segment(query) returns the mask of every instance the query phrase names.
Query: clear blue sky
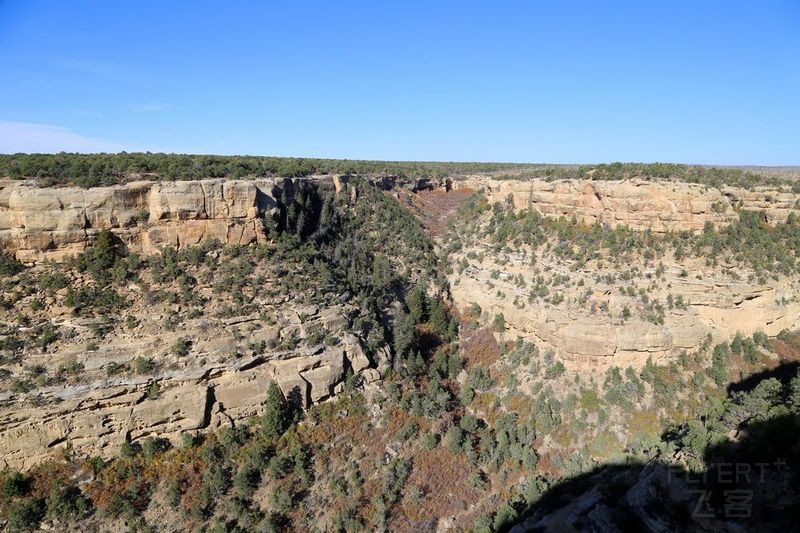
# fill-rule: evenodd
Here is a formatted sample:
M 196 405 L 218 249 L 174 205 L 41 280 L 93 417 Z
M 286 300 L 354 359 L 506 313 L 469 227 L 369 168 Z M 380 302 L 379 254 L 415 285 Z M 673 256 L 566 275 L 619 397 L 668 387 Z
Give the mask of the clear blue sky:
M 102 151 L 135 150 L 385 159 L 547 162 L 658 161 L 729 164 L 800 164 L 800 1 L 693 1 L 403 2 L 70 1 L 0 0 L 0 151 Z

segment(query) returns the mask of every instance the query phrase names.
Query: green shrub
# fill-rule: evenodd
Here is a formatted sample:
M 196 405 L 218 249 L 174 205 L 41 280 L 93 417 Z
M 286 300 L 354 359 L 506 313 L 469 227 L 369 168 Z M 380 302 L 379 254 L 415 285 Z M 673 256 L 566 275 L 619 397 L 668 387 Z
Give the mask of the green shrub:
M 63 522 L 68 522 L 73 519 L 85 516 L 91 512 L 92 508 L 91 501 L 75 486 L 70 485 L 66 486 L 54 486 L 46 500 L 46 508 L 47 516 L 51 518 L 55 518 Z
M 175 342 L 172 347 L 172 353 L 177 356 L 183 357 L 189 354 L 193 343 L 190 339 L 183 337 Z
M 518 515 L 517 511 L 513 507 L 506 503 L 504 503 L 498 509 L 493 521 L 494 530 L 499 531 L 504 530 L 512 526 Z
M 128 369 L 127 365 L 111 361 L 106 367 L 106 372 L 109 377 L 119 374 Z
M 133 457 L 139 453 L 140 447 L 138 443 L 133 443 L 129 441 L 124 441 L 120 448 L 120 456 L 128 458 Z
M 420 446 L 425 450 L 432 450 L 438 445 L 439 437 L 436 433 L 425 433 L 422 437 L 420 441 Z
M 728 374 L 727 361 L 730 351 L 727 343 L 722 343 L 715 346 L 712 356 L 712 363 L 708 371 L 709 377 L 720 387 L 725 385 L 728 381 Z
M 565 367 L 561 361 L 556 361 L 555 363 L 546 369 L 544 375 L 545 379 L 553 379 L 557 378 L 561 376 L 565 373 Z
M 141 375 L 154 373 L 156 366 L 155 361 L 151 358 L 147 358 L 139 356 L 134 360 L 134 368 L 136 373 Z
M 457 426 L 449 426 L 444 439 L 447 446 L 449 450 L 453 453 L 459 453 L 462 449 L 464 436 L 462 430 Z
M 1 251 L 0 252 L 0 275 L 5 276 L 11 276 L 16 274 L 20 272 L 24 269 L 24 265 L 18 261 L 12 256 Z
M 288 412 L 288 407 L 279 386 L 274 382 L 270 382 L 267 391 L 267 398 L 265 404 L 264 412 L 261 418 L 261 431 L 263 435 L 269 438 L 275 439 L 281 436 L 288 427 L 290 423 Z
M 8 511 L 6 527 L 7 531 L 15 532 L 19 532 L 36 530 L 44 517 L 46 509 L 44 501 L 39 498 L 27 497 L 12 504 Z
M 496 331 L 501 333 L 505 331 L 506 325 L 504 316 L 501 312 L 494 317 L 493 326 Z
M 14 472 L 9 475 L 3 482 L 2 490 L 4 495 L 10 498 L 24 496 L 30 491 L 30 480 L 20 472 Z
M 757 331 L 751 336 L 755 344 L 761 346 L 766 349 L 771 350 L 772 348 L 769 338 L 763 331 Z
M 279 487 L 274 487 L 271 497 L 271 507 L 274 512 L 281 514 L 286 514 L 292 509 L 292 499 L 289 493 Z
M 148 400 L 154 400 L 158 398 L 160 394 L 160 384 L 156 381 L 152 381 L 148 386 L 146 396 Z

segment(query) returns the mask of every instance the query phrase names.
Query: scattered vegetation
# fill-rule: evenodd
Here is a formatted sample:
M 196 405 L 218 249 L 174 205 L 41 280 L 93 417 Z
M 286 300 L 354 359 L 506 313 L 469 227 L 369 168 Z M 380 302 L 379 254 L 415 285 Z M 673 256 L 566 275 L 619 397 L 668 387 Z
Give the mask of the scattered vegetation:
M 384 175 L 415 178 L 432 178 L 450 175 L 524 168 L 524 165 L 503 163 L 462 163 L 370 161 L 248 156 L 226 156 L 149 153 L 85 154 L 26 154 L 0 155 L 0 175 L 15 178 L 37 178 L 46 185 L 73 183 L 83 187 L 109 185 L 136 179 L 161 179 L 166 180 L 216 178 L 240 178 L 270 176 L 299 177 L 327 173 L 362 175 Z
M 636 177 L 647 179 L 677 180 L 717 187 L 726 184 L 751 188 L 757 185 L 786 184 L 784 180 L 745 170 L 694 165 L 619 163 L 574 166 L 566 165 L 543 165 L 500 163 L 408 162 L 245 156 L 229 156 L 146 153 L 90 154 L 61 153 L 57 154 L 20 154 L 0 155 L 0 175 L 15 178 L 37 178 L 46 185 L 73 183 L 83 187 L 115 184 L 135 179 L 162 179 L 166 180 L 214 178 L 240 178 L 270 176 L 297 177 L 329 173 L 357 175 L 390 176 L 405 178 L 439 178 L 480 173 L 493 173 L 515 179 L 524 178 L 618 180 Z
M 16 322 L 2 325 L 0 367 L 15 368 L 0 380 L 11 393 L 33 395 L 37 387 L 79 379 L 86 368 L 70 360 L 53 371 L 25 360 L 32 349 L 41 354 L 74 332 L 38 318 L 44 309 L 29 308 L 33 300 L 67 305 L 86 325 L 93 350 L 99 350 L 104 336 L 118 328 L 128 334 L 150 318 L 132 316 L 132 297 L 164 311 L 158 326 L 172 332 L 190 323 L 202 330 L 209 302 L 197 286 L 214 287 L 215 320 L 246 318 L 276 324 L 263 302 L 349 303 L 347 324 L 371 356 L 390 354 L 382 389 L 366 395 L 351 372 L 338 399 L 301 411 L 298 398 L 272 383 L 264 391 L 264 410 L 256 417 L 216 431 L 183 434 L 179 447 L 151 436 L 124 443 L 112 461 L 68 455 L 61 461 L 40 465 L 25 473 L 6 471 L 0 474 L 0 515 L 11 530 L 31 530 L 46 521 L 51 529 L 90 529 L 99 520 L 120 518 L 132 529 L 146 530 L 154 509 L 165 509 L 186 529 L 217 531 L 263 531 L 304 529 L 315 523 L 334 531 L 431 529 L 431 517 L 457 516 L 456 529 L 503 532 L 562 480 L 588 472 L 604 462 L 673 460 L 678 449 L 694 471 L 708 466 L 707 450 L 748 424 L 794 413 L 800 401 L 800 380 L 762 379 L 753 389 L 728 394 L 729 383 L 764 370 L 764 359 L 792 354 L 797 340 L 789 331 L 772 340 L 761 332 L 682 354 L 675 363 L 658 366 L 649 360 L 643 369 L 612 367 L 592 375 L 570 371 L 553 351 L 512 335 L 511 316 L 472 304 L 461 315 L 452 308 L 444 269 L 424 228 L 406 209 L 365 180 L 353 178 L 354 195 L 338 195 L 300 186 L 285 189 L 267 243 L 242 248 L 211 242 L 178 251 L 169 250 L 145 259 L 127 253 L 109 233 L 101 233 L 91 248 L 65 265 L 43 272 L 0 263 L 3 286 L 4 309 Z M 682 297 L 655 298 L 650 285 L 667 275 L 656 258 L 668 253 L 730 265 L 749 264 L 757 276 L 797 273 L 797 219 L 768 229 L 757 214 L 740 213 L 740 224 L 696 235 L 668 234 L 663 236 L 541 217 L 487 204 L 478 194 L 459 210 L 460 234 L 447 236 L 448 251 L 457 253 L 469 239 L 487 239 L 499 263 L 524 244 L 539 255 L 524 257 L 532 276 L 497 271 L 490 282 L 508 284 L 525 292 L 514 304 L 560 306 L 576 302 L 615 321 L 664 323 L 667 312 L 687 309 Z M 621 269 L 613 280 L 625 306 L 613 307 L 596 299 L 594 288 L 606 282 L 581 273 L 536 271 L 545 252 L 571 265 L 639 255 L 652 265 L 646 274 L 634 267 Z M 223 175 L 306 172 L 306 163 L 279 161 L 294 166 L 270 171 L 271 158 L 220 158 L 201 161 L 154 157 L 158 165 L 135 167 L 149 177 L 180 176 L 184 165 Z M 231 357 L 338 343 L 335 333 L 324 328 L 300 335 L 293 331 L 267 343 L 242 336 Z M 102 368 L 105 376 L 146 375 L 146 400 L 163 399 L 170 389 L 158 375 L 167 364 L 160 355 L 148 354 Z M 605 166 L 568 172 L 591 172 L 592 179 L 617 179 L 631 172 L 660 172 L 671 178 L 713 182 L 719 176 L 710 170 Z M 128 179 L 138 154 L 99 157 L 90 183 Z M 173 335 L 162 353 L 179 362 L 196 354 L 198 337 Z M 76 168 L 36 174 L 55 183 L 78 179 Z M 58 159 L 28 159 L 25 173 Z M 483 259 L 474 252 L 463 268 Z M 311 327 L 304 313 L 297 318 L 304 328 Z M 420 172 L 440 172 L 422 164 Z

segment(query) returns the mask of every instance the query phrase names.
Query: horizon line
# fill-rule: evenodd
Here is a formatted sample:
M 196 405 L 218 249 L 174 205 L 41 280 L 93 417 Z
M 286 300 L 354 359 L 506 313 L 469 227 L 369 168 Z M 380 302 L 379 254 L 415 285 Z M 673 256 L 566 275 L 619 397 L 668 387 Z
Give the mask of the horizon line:
M 75 155 L 86 156 L 144 155 L 187 156 L 193 157 L 202 156 L 222 157 L 226 158 L 241 157 L 314 160 L 393 163 L 412 163 L 433 164 L 437 163 L 456 164 L 490 164 L 524 166 L 574 167 L 621 164 L 623 165 L 632 164 L 655 165 L 660 164 L 725 168 L 760 168 L 779 169 L 783 168 L 800 169 L 800 163 L 765 164 L 753 163 L 705 163 L 661 160 L 629 160 L 625 161 L 613 160 L 594 162 L 539 162 L 484 160 L 426 159 L 393 159 L 313 156 L 252 154 L 242 153 L 233 154 L 227 153 L 199 152 L 164 151 L 131 151 L 121 150 L 116 152 L 81 152 L 69 151 L 47 152 L 0 152 L 0 157 L 25 156 L 39 156 Z

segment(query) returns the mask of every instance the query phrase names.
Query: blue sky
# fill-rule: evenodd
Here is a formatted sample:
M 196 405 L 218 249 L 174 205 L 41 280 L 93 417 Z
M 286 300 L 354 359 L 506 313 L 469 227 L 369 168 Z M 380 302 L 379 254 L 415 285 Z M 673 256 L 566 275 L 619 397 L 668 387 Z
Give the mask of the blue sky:
M 467 2 L 348 2 L 74 1 L 0 0 L 0 151 L 104 151 L 133 150 L 383 159 L 555 162 L 650 161 L 729 164 L 800 164 L 800 2 L 793 1 Z

